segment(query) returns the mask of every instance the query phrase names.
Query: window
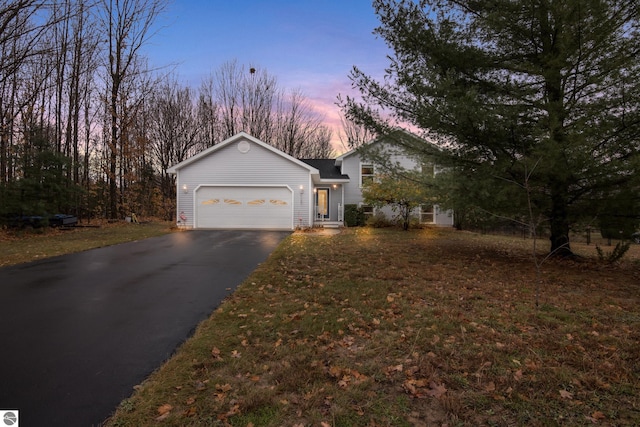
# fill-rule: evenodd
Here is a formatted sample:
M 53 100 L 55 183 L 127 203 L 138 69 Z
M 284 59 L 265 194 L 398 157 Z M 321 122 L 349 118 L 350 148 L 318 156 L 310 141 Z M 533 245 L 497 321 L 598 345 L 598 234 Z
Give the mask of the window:
M 434 223 L 434 216 L 435 210 L 433 205 L 421 205 L 420 208 L 420 222 L 423 223 Z
M 360 206 L 361 208 L 363 213 L 367 218 L 373 216 L 374 212 L 374 210 L 373 206 L 367 205 L 362 205 Z
M 428 177 L 434 177 L 436 174 L 435 166 L 434 164 L 429 162 L 426 162 L 421 165 L 421 170 L 424 175 Z
M 374 168 L 373 164 L 361 164 L 360 183 L 361 188 L 365 183 L 367 183 L 373 181 L 374 173 Z

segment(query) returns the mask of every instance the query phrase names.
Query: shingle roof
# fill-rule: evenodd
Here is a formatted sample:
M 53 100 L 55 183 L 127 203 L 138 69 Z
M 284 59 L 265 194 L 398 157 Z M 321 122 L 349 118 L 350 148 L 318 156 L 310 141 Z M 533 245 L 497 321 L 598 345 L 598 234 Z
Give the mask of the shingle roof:
M 334 180 L 350 180 L 348 175 L 341 174 L 340 170 L 335 163 L 335 159 L 299 159 L 303 162 L 319 170 L 321 179 Z

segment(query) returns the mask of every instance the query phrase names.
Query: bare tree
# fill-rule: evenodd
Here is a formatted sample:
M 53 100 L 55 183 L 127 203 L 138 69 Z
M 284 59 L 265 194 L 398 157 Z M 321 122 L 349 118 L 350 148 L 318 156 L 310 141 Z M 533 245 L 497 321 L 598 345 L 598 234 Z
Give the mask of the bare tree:
M 32 17 L 45 8 L 45 2 L 34 0 L 0 0 L 0 183 L 6 183 L 12 181 L 13 175 L 13 168 L 11 155 L 14 151 L 14 131 L 16 127 L 15 119 L 27 104 L 32 104 L 41 93 L 41 89 L 48 75 L 39 73 L 40 80 L 36 81 L 30 78 L 31 92 L 22 91 L 25 78 L 18 75 L 25 72 L 25 66 L 38 62 L 37 58 L 43 54 L 41 43 L 52 23 L 51 19 L 42 19 L 37 25 Z
M 223 122 L 222 108 L 219 104 L 216 94 L 214 78 L 210 77 L 202 82 L 199 91 L 197 107 L 198 126 L 200 131 L 195 148 L 196 151 L 201 151 L 220 142 L 225 134 L 225 128 Z
M 174 211 L 166 206 L 172 206 L 175 198 L 175 178 L 165 172 L 169 167 L 182 161 L 194 153 L 201 136 L 201 122 L 198 116 L 199 108 L 195 104 L 192 90 L 188 87 L 181 87 L 175 78 L 164 82 L 156 89 L 148 105 L 149 113 L 149 120 L 146 127 L 154 163 L 160 172 L 160 190 L 162 198 L 163 212 L 166 219 L 171 219 Z
M 253 66 L 248 69 L 238 64 L 235 60 L 224 64 L 210 77 L 211 81 L 204 84 L 212 86 L 216 97 L 224 133 L 223 138 L 229 137 L 243 130 L 259 139 L 265 140 L 269 139 L 272 121 L 271 117 L 275 100 L 278 95 L 277 79 L 263 70 L 258 72 Z
M 322 122 L 322 117 L 312 111 L 310 104 L 301 91 L 293 90 L 288 97 L 281 97 L 278 101 L 277 115 L 275 123 L 275 131 L 269 142 L 278 149 L 294 157 L 301 158 L 327 158 L 331 156 L 332 150 L 330 142 L 331 132 Z
M 362 125 L 357 124 L 343 116 L 341 116 L 342 131 L 339 137 L 342 145 L 345 150 L 349 150 L 357 148 L 375 139 L 377 135 L 372 130 Z
M 109 152 L 109 208 L 108 213 L 111 218 L 116 218 L 118 214 L 118 161 L 122 151 L 122 142 L 126 132 L 128 102 L 123 91 L 127 82 L 139 73 L 138 60 L 140 48 L 146 43 L 151 35 L 151 26 L 157 17 L 163 10 L 166 4 L 165 0 L 102 0 L 101 7 L 101 18 L 107 41 L 107 74 L 109 127 L 110 133 L 107 148 Z

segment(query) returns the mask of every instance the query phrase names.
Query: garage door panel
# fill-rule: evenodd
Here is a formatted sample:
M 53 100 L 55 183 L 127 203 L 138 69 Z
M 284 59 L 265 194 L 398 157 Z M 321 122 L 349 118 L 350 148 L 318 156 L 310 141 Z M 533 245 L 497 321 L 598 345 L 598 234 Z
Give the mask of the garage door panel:
M 292 229 L 293 220 L 292 192 L 286 187 L 257 186 L 229 187 L 205 186 L 199 188 L 196 193 L 197 228 L 223 228 Z

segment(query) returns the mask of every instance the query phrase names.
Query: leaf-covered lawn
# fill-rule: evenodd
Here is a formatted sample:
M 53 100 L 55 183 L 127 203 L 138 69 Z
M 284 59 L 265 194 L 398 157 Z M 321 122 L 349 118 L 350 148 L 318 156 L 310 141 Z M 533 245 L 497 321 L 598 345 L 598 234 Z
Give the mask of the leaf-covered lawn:
M 408 231 L 365 229 L 349 229 L 333 237 L 299 232 L 287 239 L 196 332 L 171 359 L 121 404 L 110 426 L 168 425 L 183 426 L 513 426 L 517 425 L 548 426 L 631 426 L 640 424 L 640 267 L 635 246 L 626 263 L 612 267 L 592 259 L 581 262 L 546 261 L 542 267 L 540 308 L 535 307 L 536 270 L 530 256 L 531 241 L 435 229 Z
M 153 222 L 138 224 L 120 222 L 112 224 L 103 224 L 92 227 L 80 227 L 62 230 L 54 228 L 46 228 L 31 230 L 0 230 L 0 267 L 22 263 L 59 255 L 77 252 L 100 247 L 157 236 L 171 232 L 171 224 L 167 222 Z

